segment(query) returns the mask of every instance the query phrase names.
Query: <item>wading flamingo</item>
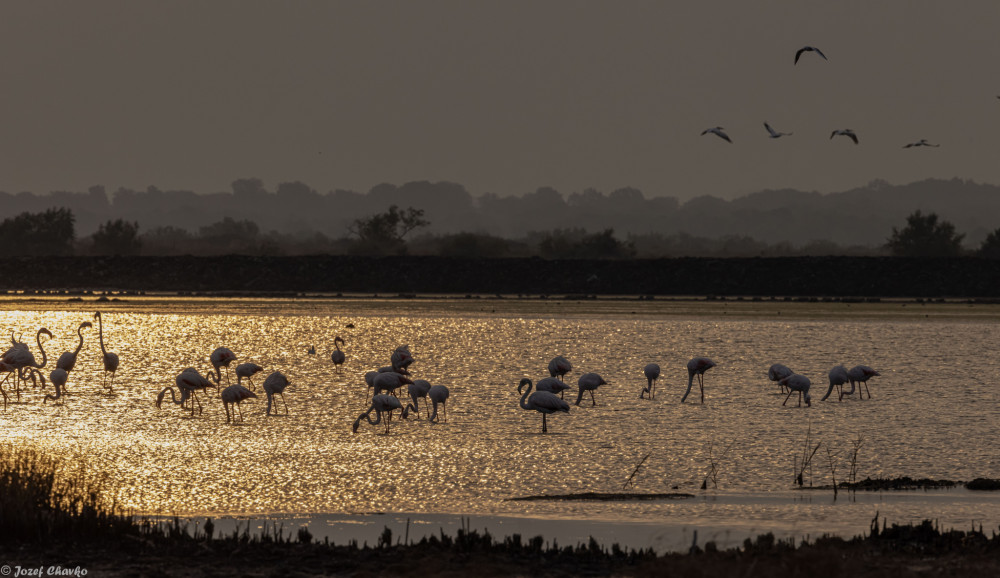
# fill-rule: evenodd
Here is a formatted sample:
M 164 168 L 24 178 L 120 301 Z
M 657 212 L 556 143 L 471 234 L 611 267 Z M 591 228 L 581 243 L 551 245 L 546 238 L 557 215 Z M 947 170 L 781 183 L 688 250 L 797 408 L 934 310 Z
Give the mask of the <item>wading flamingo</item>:
M 209 377 L 203 376 L 194 368 L 189 367 L 181 371 L 175 378 L 175 384 L 181 395 L 180 401 L 177 399 L 173 387 L 166 387 L 158 394 L 155 406 L 159 409 L 165 396 L 169 390 L 174 404 L 184 406 L 188 399 L 191 399 L 191 415 L 194 416 L 195 405 L 197 404 L 199 414 L 203 412 L 202 407 L 196 395 L 196 390 L 203 390 L 209 387 L 218 387 L 218 384 L 213 385 Z M 209 372 L 208 376 L 213 375 Z
M 55 395 L 50 394 L 46 394 L 43 400 L 43 404 L 50 400 L 56 401 L 61 398 L 64 392 L 64 387 L 68 377 L 68 372 L 64 369 L 56 367 L 50 374 L 50 380 L 55 389 Z
M 242 381 L 245 377 L 250 385 L 250 391 L 255 391 L 255 387 L 252 381 L 253 376 L 262 371 L 263 368 L 260 365 L 250 362 L 238 364 L 235 370 L 238 380 L 237 385 L 242 385 Z
M 431 384 L 426 380 L 418 379 L 408 386 L 408 392 L 411 398 L 412 402 L 408 404 L 403 410 L 402 417 L 406 419 L 410 409 L 417 413 L 417 418 L 419 419 L 418 399 L 422 398 L 426 398 L 428 393 L 431 388 Z M 430 419 L 430 411 L 425 402 L 425 407 Z
M 68 372 L 72 371 L 77 360 L 78 355 L 82 348 L 83 344 L 83 339 L 82 330 L 85 328 L 92 328 L 92 323 L 88 321 L 84 321 L 78 328 L 79 343 L 76 349 L 71 352 L 68 351 L 61 354 L 56 363 L 56 367 L 64 370 Z
M 579 406 L 585 391 L 589 391 L 592 399 L 592 406 L 596 406 L 596 402 L 594 398 L 594 392 L 599 386 L 607 383 L 599 374 L 591 372 L 582 374 L 578 381 L 578 396 L 576 400 L 575 405 Z
M 12 338 L 13 346 L 5 352 L 1 359 L 5 364 L 13 369 L 15 373 L 15 391 L 18 401 L 20 401 L 19 383 L 30 377 L 36 386 L 40 380 L 42 386 L 46 385 L 43 374 L 39 371 L 47 365 L 47 356 L 42 344 L 41 337 L 43 333 L 51 339 L 53 335 L 47 328 L 40 328 L 36 334 L 36 342 L 42 355 L 42 359 L 40 363 L 36 361 L 34 356 L 26 344 L 17 342 Z
M 538 381 L 535 385 L 536 391 L 542 391 L 557 394 L 562 398 L 564 391 L 570 388 L 571 386 L 560 380 L 554 377 L 547 377 Z
M 644 398 L 645 394 L 649 394 L 649 399 L 653 400 L 655 393 L 655 385 L 660 373 L 660 366 L 655 363 L 650 363 L 645 366 L 643 371 L 645 376 L 647 379 L 647 386 L 641 390 L 640 399 Z
M 226 422 L 235 421 L 235 417 L 238 411 L 241 423 L 244 420 L 241 410 L 240 404 L 243 400 L 257 397 L 257 395 L 244 386 L 237 384 L 224 388 L 220 395 L 223 402 L 227 417 Z M 232 410 L 231 416 L 231 410 L 232 406 L 236 407 Z
M 783 407 L 791 395 L 796 392 L 800 393 L 798 407 L 801 407 L 803 395 L 807 406 L 811 406 L 811 398 L 809 391 L 811 383 L 808 377 L 800 374 L 793 374 L 782 379 L 781 383 L 790 389 L 783 404 Z
M 280 372 L 277 371 L 270 374 L 265 380 L 263 384 L 263 388 L 267 397 L 267 404 L 266 415 L 270 415 L 270 411 L 273 401 L 275 408 L 275 415 L 278 415 L 278 408 L 274 396 L 279 395 L 286 409 L 286 415 L 288 415 L 288 408 L 283 396 L 283 392 L 290 384 L 287 378 Z
M 99 326 L 99 341 L 102 354 L 102 359 L 104 367 L 104 380 L 101 386 L 107 388 L 109 393 L 112 391 L 114 377 L 119 366 L 119 358 L 117 354 L 106 350 L 103 339 L 103 326 L 101 314 L 99 311 L 95 313 L 95 318 L 98 322 Z M 111 379 L 109 383 L 107 379 L 109 372 L 111 375 Z
M 548 365 L 548 370 L 551 377 L 557 377 L 561 380 L 564 380 L 566 374 L 568 374 L 572 369 L 571 363 L 564 357 L 560 355 L 551 360 Z
M 794 371 L 782 364 L 772 364 L 768 371 L 768 379 L 778 383 L 782 394 L 786 392 L 785 386 L 781 384 L 781 380 L 795 373 Z
M 450 391 L 446 386 L 440 385 L 433 385 L 428 391 L 428 397 L 431 401 L 433 406 L 433 412 L 429 419 L 430 423 L 437 423 L 438 419 L 438 405 L 441 405 L 442 412 L 444 415 L 444 421 L 447 422 L 446 407 L 446 403 L 450 395 Z
M 704 397 L 703 376 L 706 371 L 717 365 L 714 361 L 706 357 L 697 357 L 690 360 L 687 365 L 689 376 L 689 382 L 686 392 L 682 398 L 682 403 L 685 401 L 691 390 L 694 378 L 697 374 L 701 393 L 701 402 L 704 403 Z
M 331 359 L 337 371 L 340 371 L 340 366 L 344 364 L 346 357 L 345 353 L 340 349 L 339 344 L 345 344 L 344 340 L 340 336 L 336 336 L 334 340 L 335 350 L 331 354 Z
M 380 372 L 373 378 L 373 384 L 374 394 L 379 394 L 384 391 L 398 397 L 395 390 L 405 385 L 414 384 L 412 380 L 405 376 L 395 372 Z
M 531 380 L 527 378 L 523 378 L 520 382 L 517 393 L 521 394 L 520 405 L 521 409 L 537 411 L 542 414 L 542 433 L 547 433 L 546 415 L 557 412 L 564 412 L 568 413 L 570 408 L 568 403 L 551 393 L 542 391 L 531 392 L 533 385 Z M 525 386 L 528 388 L 522 392 Z
M 353 433 L 357 433 L 361 420 L 366 419 L 371 425 L 377 425 L 383 421 L 383 413 L 387 414 L 385 421 L 385 434 L 389 434 L 389 427 L 391 419 L 391 412 L 396 409 L 402 409 L 402 405 L 398 399 L 390 395 L 383 394 L 373 395 L 371 406 L 357 418 L 352 427 Z M 372 420 L 370 416 L 372 411 L 376 412 L 376 419 Z
M 848 370 L 848 374 L 851 386 L 851 391 L 843 395 L 848 396 L 853 395 L 856 388 L 856 384 L 861 383 L 865 385 L 865 390 L 868 394 L 868 398 L 871 399 L 871 395 L 866 382 L 872 377 L 877 376 L 881 374 L 869 366 L 863 365 L 858 365 Z M 861 399 L 864 399 L 864 394 L 862 394 L 859 387 L 857 389 Z
M 828 390 L 825 395 L 821 398 L 821 401 L 825 401 L 830 395 L 834 388 L 837 387 L 838 391 L 838 400 L 842 402 L 843 396 L 842 386 L 848 383 L 850 380 L 847 369 L 842 365 L 837 365 L 830 370 L 828 374 L 830 385 Z
M 217 347 L 210 355 L 210 361 L 216 373 L 215 378 L 216 383 L 221 383 L 221 367 L 226 367 L 227 371 L 227 385 L 229 382 L 229 367 L 231 363 L 237 359 L 236 355 L 229 349 L 225 347 Z

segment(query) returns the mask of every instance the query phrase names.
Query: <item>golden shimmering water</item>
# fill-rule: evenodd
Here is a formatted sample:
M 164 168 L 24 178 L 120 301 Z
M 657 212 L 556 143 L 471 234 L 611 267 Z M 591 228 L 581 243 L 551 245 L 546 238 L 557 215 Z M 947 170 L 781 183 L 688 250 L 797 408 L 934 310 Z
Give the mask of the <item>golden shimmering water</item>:
M 997 523 L 1000 507 L 991 496 L 954 490 L 921 503 L 885 497 L 885 503 L 832 501 L 832 493 L 793 490 L 794 464 L 808 434 L 822 445 L 805 480 L 815 485 L 830 484 L 832 459 L 838 481 L 846 478 L 851 440 L 864 436 L 858 460 L 858 477 L 909 476 L 960 480 L 1000 476 L 1000 456 L 993 441 L 1000 438 L 1000 312 L 994 306 L 684 301 L 553 301 L 506 299 L 216 299 L 137 297 L 106 303 L 16 297 L 0 301 L 0 331 L 18 333 L 41 361 L 34 335 L 43 326 L 56 336 L 43 344 L 51 370 L 59 354 L 77 347 L 77 327 L 101 307 L 106 347 L 122 359 L 112 394 L 103 393 L 97 326 L 88 331 L 63 404 L 42 403 L 43 391 L 30 389 L 0 414 L 0 440 L 39 447 L 84 462 L 117 502 L 141 514 L 198 515 L 347 514 L 371 512 L 502 515 L 644 521 L 679 519 L 750 524 L 761 530 L 789 518 L 832 529 L 869 521 L 876 508 L 900 521 L 921 517 Z M 280 370 L 293 383 L 285 392 L 289 415 L 264 416 L 264 398 L 243 403 L 244 424 L 227 424 L 219 397 L 203 396 L 204 413 L 193 417 L 173 404 L 154 407 L 155 396 L 186 366 L 208 372 L 210 352 L 221 345 L 266 369 L 259 377 Z M 404 343 L 414 352 L 413 376 L 450 388 L 446 423 L 393 419 L 389 436 L 365 422 L 354 435 L 350 425 L 367 406 L 363 373 L 388 364 L 390 351 Z M 569 382 L 592 370 L 609 382 L 567 414 L 549 416 L 549 434 L 542 436 L 540 414 L 520 409 L 516 389 L 521 376 L 539 380 L 556 354 L 573 362 Z M 644 455 L 650 455 L 634 479 L 634 492 L 690 492 L 695 500 L 608 503 L 504 501 L 518 495 L 619 491 Z M 869 383 L 873 400 L 820 401 L 830 367 L 864 363 L 882 372 Z M 769 364 L 781 362 L 813 379 L 813 407 L 782 406 L 783 397 L 765 377 Z M 693 356 L 707 356 L 719 363 L 705 377 L 706 403 L 679 403 L 687 382 L 685 363 Z M 663 368 L 656 400 L 639 400 L 643 367 L 653 361 Z M 346 364 L 337 372 L 329 358 L 337 334 L 345 339 Z M 709 470 L 711 453 L 718 463 L 718 488 L 699 489 Z

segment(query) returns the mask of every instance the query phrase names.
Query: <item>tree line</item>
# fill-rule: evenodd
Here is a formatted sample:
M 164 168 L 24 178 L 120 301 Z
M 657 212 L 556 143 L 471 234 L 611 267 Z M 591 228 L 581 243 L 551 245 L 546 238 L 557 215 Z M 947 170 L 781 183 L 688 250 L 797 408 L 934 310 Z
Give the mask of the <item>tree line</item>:
M 334 239 L 318 232 L 303 236 L 261 231 L 255 222 L 227 217 L 192 232 L 182 228 L 165 225 L 141 232 L 138 222 L 116 219 L 99 224 L 97 231 L 81 239 L 76 238 L 74 213 L 66 208 L 55 208 L 36 213 L 26 212 L 0 221 L 0 256 L 84 255 L 291 255 L 334 254 L 376 256 L 399 255 L 430 255 L 471 258 L 539 257 L 553 259 L 614 259 L 680 257 L 764 257 L 845 255 L 860 256 L 946 257 L 973 256 L 1000 259 L 1000 228 L 992 231 L 975 251 L 963 247 L 964 234 L 957 233 L 955 226 L 934 213 L 923 214 L 919 209 L 907 217 L 905 226 L 893 228 L 884 245 L 876 249 L 840 246 L 828 241 L 815 241 L 797 248 L 789 243 L 766 244 L 747 237 L 731 236 L 716 239 L 700 238 L 685 234 L 630 234 L 620 240 L 611 227 L 594 233 L 581 228 L 556 229 L 552 231 L 530 233 L 520 239 L 508 239 L 484 233 L 413 234 L 431 225 L 421 208 L 390 206 L 384 211 L 355 219 L 348 228 L 348 234 Z

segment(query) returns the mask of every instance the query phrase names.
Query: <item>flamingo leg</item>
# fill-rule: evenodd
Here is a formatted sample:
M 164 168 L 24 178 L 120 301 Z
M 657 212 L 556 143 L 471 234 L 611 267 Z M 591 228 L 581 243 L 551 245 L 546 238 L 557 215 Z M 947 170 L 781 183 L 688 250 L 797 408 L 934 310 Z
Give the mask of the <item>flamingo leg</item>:
M 542 413 L 543 420 L 542 429 L 542 433 L 547 433 L 546 417 L 546 413 Z
M 787 402 L 793 392 L 791 391 L 789 391 L 782 405 L 784 406 Z
M 871 395 L 867 385 L 867 381 L 866 381 L 862 383 L 864 383 L 866 391 L 868 394 L 868 399 L 871 399 Z
M 592 406 L 596 406 L 596 402 L 594 398 L 594 395 L 593 390 L 590 390 L 590 394 L 592 399 Z
M 701 403 L 704 404 L 704 393 L 703 378 L 703 374 L 699 374 L 699 382 L 701 398 Z

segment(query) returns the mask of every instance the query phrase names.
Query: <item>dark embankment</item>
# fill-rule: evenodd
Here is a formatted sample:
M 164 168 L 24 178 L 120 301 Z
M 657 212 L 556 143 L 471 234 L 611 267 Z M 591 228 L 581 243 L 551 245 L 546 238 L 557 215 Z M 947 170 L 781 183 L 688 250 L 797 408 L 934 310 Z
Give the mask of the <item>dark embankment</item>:
M 432 257 L 395 257 L 375 258 L 334 256 L 278 257 L 226 256 L 218 257 L 56 257 L 0 259 L 5 274 L 0 278 L 0 290 L 56 290 L 289 292 L 509 294 L 554 295 L 677 295 L 759 296 L 963 298 L 1000 299 L 1000 260 L 969 258 L 927 259 L 860 257 L 746 258 L 691 258 L 640 260 L 463 259 Z

